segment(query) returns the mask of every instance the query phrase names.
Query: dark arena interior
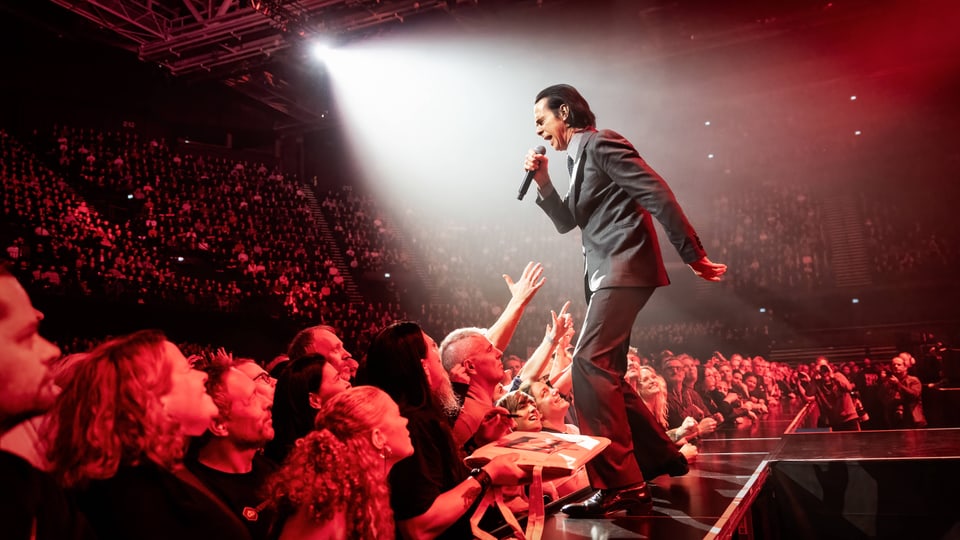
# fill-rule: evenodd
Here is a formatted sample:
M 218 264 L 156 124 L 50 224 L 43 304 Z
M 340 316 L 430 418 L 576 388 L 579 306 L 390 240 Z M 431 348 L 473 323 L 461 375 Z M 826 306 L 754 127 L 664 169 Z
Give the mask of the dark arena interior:
M 13 538 L 254 538 L 542 538 L 546 540 L 657 538 L 960 538 L 955 488 L 960 479 L 960 2 L 940 0 L 3 0 L 0 10 L 4 50 L 0 123 L 0 477 L 0 500 Z M 462 458 L 513 430 L 611 438 L 611 446 L 564 481 L 535 481 L 529 468 L 499 458 L 472 470 Z M 576 102 L 537 97 L 562 82 L 582 93 L 596 120 L 580 126 Z M 206 396 L 187 395 L 187 379 L 203 371 Z M 498 497 L 520 520 L 514 527 L 497 506 L 475 510 Z M 537 168 L 525 198 L 516 194 L 527 169 Z

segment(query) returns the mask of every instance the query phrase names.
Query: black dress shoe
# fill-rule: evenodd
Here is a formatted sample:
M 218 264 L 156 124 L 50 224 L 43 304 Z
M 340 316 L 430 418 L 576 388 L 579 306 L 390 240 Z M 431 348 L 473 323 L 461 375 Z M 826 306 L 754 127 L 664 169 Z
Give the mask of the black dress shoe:
M 647 515 L 652 509 L 652 499 L 646 482 L 619 489 L 606 489 L 600 490 L 583 502 L 565 505 L 561 510 L 571 518 L 604 518 L 616 512 L 624 510 L 631 516 Z

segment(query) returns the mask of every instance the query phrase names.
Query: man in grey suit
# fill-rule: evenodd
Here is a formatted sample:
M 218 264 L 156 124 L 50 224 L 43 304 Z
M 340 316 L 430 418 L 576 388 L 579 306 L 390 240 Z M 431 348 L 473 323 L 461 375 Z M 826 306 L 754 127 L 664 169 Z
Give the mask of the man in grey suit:
M 585 287 L 588 309 L 574 354 L 573 374 L 574 402 L 582 433 L 610 438 L 613 443 L 586 467 L 596 493 L 584 502 L 565 506 L 562 510 L 572 517 L 595 518 L 625 509 L 631 516 L 648 512 L 653 504 L 643 476 L 644 461 L 666 461 L 676 453 L 649 411 L 624 380 L 630 333 L 635 318 L 657 287 L 669 284 L 651 217 L 656 217 L 682 258 L 698 276 L 711 281 L 719 281 L 727 266 L 709 261 L 699 239 L 664 180 L 644 162 L 629 141 L 611 130 L 596 130 L 595 117 L 585 99 L 570 85 L 555 85 L 542 90 L 535 99 L 536 132 L 557 151 L 566 151 L 570 188 L 563 196 L 552 183 L 547 168 L 548 158 L 531 150 L 526 157 L 525 170 L 533 171 L 539 194 L 537 202 L 561 234 L 580 227 L 585 259 Z M 669 469 L 680 474 L 686 471 L 686 462 Z

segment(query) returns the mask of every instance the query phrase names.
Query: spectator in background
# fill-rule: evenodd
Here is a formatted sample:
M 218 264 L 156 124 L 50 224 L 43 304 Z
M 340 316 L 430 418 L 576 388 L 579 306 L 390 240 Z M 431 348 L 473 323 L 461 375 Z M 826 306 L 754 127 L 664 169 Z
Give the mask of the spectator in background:
M 394 401 L 382 390 L 369 386 L 358 386 L 338 394 L 326 402 L 317 416 L 315 429 L 297 443 L 287 460 L 271 481 L 269 492 L 281 515 L 279 539 L 328 538 L 346 538 L 392 540 L 395 534 L 395 526 L 390 503 L 390 487 L 386 479 L 396 463 L 411 456 L 414 451 L 405 419 Z
M 686 436 L 696 436 L 697 422 L 691 418 L 685 419 L 677 429 L 668 430 L 667 419 L 667 409 L 666 384 L 663 377 L 659 376 L 651 366 L 641 366 L 638 386 L 640 390 L 639 395 L 645 405 L 651 412 L 657 420 L 659 426 L 670 440 L 680 444 L 671 446 L 672 452 L 662 452 L 660 457 L 656 460 L 646 456 L 642 459 L 641 466 L 645 476 L 651 480 L 663 474 L 674 476 L 685 475 L 688 471 L 688 463 L 698 455 L 697 447 L 687 442 Z
M 728 424 L 734 424 L 746 417 L 756 420 L 756 415 L 743 407 L 738 395 L 733 392 L 725 392 L 720 388 L 721 376 L 719 371 L 710 365 L 704 369 L 704 374 L 700 394 L 709 412 L 715 416 L 719 414 L 722 418 L 721 422 Z
M 542 414 L 535 399 L 523 390 L 517 390 L 508 393 L 501 397 L 496 404 L 516 416 L 516 430 L 533 432 L 548 431 L 563 433 L 579 434 L 574 425 L 572 431 L 564 432 L 546 429 L 542 420 Z M 584 466 L 567 476 L 543 484 L 544 492 L 552 501 L 569 495 L 589 486 L 589 480 Z M 540 389 L 547 388 L 544 383 L 537 382 L 521 385 L 527 388 L 534 387 Z
M 638 355 L 628 353 L 627 358 L 627 369 L 624 376 L 624 379 L 633 390 L 639 393 L 639 387 L 640 367 L 644 364 L 642 364 Z
M 860 431 L 859 417 L 851 393 L 855 387 L 840 373 L 833 370 L 826 358 L 821 356 L 817 359 L 813 377 L 806 373 L 801 372 L 799 376 L 801 384 L 799 386 L 802 395 L 809 401 L 816 401 L 820 414 L 818 424 L 822 426 L 828 426 L 834 431 Z
M 908 374 L 907 360 L 901 355 L 894 357 L 891 361 L 891 372 L 885 380 L 881 381 L 880 398 L 887 427 L 894 429 L 901 429 L 924 428 L 927 424 L 923 409 L 921 397 L 922 385 L 918 378 Z
M 323 356 L 348 380 L 352 380 L 356 375 L 358 363 L 344 347 L 343 341 L 337 336 L 334 328 L 324 325 L 318 325 L 301 330 L 292 340 L 287 354 L 291 362 L 307 354 L 318 354 Z
M 351 387 L 345 376 L 348 371 L 340 369 L 322 355 L 309 353 L 288 362 L 281 371 L 276 385 L 272 413 L 275 436 L 266 446 L 265 454 L 277 464 L 282 463 L 293 446 L 295 441 L 312 431 L 317 412 L 325 401 L 337 394 Z
M 17 455 L 30 462 L 35 468 L 45 471 L 50 471 L 50 464 L 47 457 L 50 445 L 48 438 L 50 416 L 49 412 L 44 414 L 38 415 L 21 422 L 7 432 L 0 435 L 0 449 Z M 65 356 L 51 364 L 51 373 L 54 384 L 59 388 L 65 386 L 71 375 L 72 368 L 86 356 L 79 353 Z
M 504 395 L 496 402 L 496 406 L 504 409 L 515 419 L 515 429 L 518 431 L 526 431 L 537 432 L 541 431 L 543 427 L 540 413 L 533 398 L 529 395 L 522 391 L 518 390 L 509 392 Z
M 207 376 L 193 368 L 177 347 L 157 331 L 141 331 L 107 341 L 96 348 L 78 365 L 58 401 L 53 418 L 54 435 L 50 458 L 53 469 L 63 484 L 78 491 L 78 502 L 101 540 L 126 538 L 195 540 L 251 538 L 246 527 L 181 464 L 188 437 L 202 435 L 219 411 L 204 387 Z
M 768 397 L 764 386 L 759 383 L 757 374 L 751 372 L 746 374 L 744 378 L 744 384 L 747 388 L 750 399 L 756 403 L 766 404 Z
M 40 335 L 38 329 L 43 315 L 33 307 L 27 294 L 5 266 L 0 265 L 0 436 L 8 433 L 11 428 L 35 416 L 43 414 L 53 406 L 59 390 L 48 368 L 59 356 L 60 350 Z M 94 538 L 85 520 L 72 508 L 62 490 L 49 475 L 34 467 L 26 460 L 5 450 L 0 450 L 0 515 L 5 538 L 13 540 L 49 540 Z
M 685 363 L 679 355 L 666 358 L 663 364 L 664 379 L 666 383 L 666 401 L 667 405 L 665 429 L 675 429 L 680 427 L 687 417 L 693 417 L 704 435 L 716 430 L 716 419 L 711 417 L 701 397 L 690 387 L 686 386 L 685 382 L 688 376 L 695 377 L 691 372 L 696 372 L 696 366 L 690 357 Z
M 266 539 L 273 517 L 260 493 L 268 476 L 277 468 L 270 460 L 262 456 L 262 449 L 274 436 L 270 410 L 272 404 L 251 378 L 237 368 L 232 357 L 221 352 L 208 358 L 200 367 L 208 376 L 206 387 L 219 411 L 204 435 L 194 441 L 195 450 L 187 461 L 187 466 L 213 494 L 221 499 L 247 527 L 253 540 Z
M 524 364 L 524 360 L 518 356 L 512 354 L 510 355 L 505 355 L 501 360 L 503 366 L 504 376 L 502 383 L 505 386 L 509 387 L 513 380 L 514 376 L 519 375 Z

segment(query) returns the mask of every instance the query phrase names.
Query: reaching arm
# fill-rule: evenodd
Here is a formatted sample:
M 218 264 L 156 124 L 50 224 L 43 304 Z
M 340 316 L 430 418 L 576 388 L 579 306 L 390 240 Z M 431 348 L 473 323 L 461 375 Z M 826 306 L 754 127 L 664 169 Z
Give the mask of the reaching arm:
M 481 484 L 476 478 L 470 477 L 451 489 L 439 495 L 427 511 L 416 517 L 396 521 L 402 537 L 406 539 L 426 539 L 435 538 L 445 531 L 466 513 L 482 492 Z M 516 485 L 526 478 L 525 472 L 516 465 L 517 454 L 498 456 L 481 468 L 489 475 L 492 485 Z
M 544 338 L 541 343 L 522 367 L 519 376 L 523 381 L 535 380 L 540 378 L 551 356 L 557 348 L 566 330 L 566 323 L 568 319 L 566 312 L 570 304 L 569 300 L 562 308 L 559 315 L 555 312 L 551 311 L 552 324 L 547 325 Z
M 524 270 L 522 275 L 516 283 L 505 273 L 503 277 L 511 293 L 511 298 L 506 307 L 497 320 L 488 330 L 487 337 L 495 347 L 501 350 L 505 350 L 513 335 L 527 305 L 543 285 L 546 279 L 542 277 L 544 267 L 539 263 L 529 262 Z
M 572 391 L 572 364 L 568 364 L 566 368 L 561 371 L 556 378 L 550 378 L 551 386 L 564 396 L 570 396 Z

